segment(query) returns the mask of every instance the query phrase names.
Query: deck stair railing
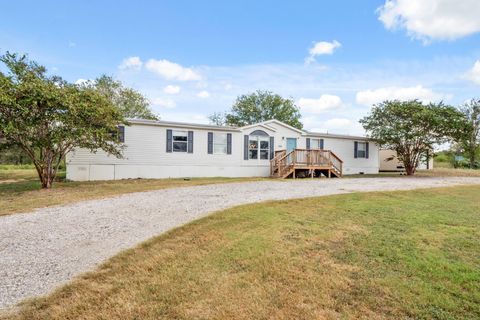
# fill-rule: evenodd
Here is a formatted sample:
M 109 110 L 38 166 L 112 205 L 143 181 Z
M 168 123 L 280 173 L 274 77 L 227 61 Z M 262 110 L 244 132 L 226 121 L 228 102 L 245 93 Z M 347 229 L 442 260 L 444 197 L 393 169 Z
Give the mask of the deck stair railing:
M 330 150 L 316 149 L 294 149 L 287 153 L 285 150 L 277 151 L 274 157 L 270 162 L 270 175 L 273 177 L 277 177 L 284 178 L 290 176 L 293 172 L 293 177 L 295 177 L 295 170 L 327 170 L 329 177 L 333 172 L 333 175 L 338 177 L 342 176 L 343 166 L 343 161 L 334 153 Z

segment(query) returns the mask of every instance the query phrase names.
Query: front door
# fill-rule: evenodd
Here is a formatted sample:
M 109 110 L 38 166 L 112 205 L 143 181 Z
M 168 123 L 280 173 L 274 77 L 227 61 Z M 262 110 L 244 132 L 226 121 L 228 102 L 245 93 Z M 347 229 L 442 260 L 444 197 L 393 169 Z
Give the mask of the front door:
M 293 150 L 296 149 L 297 145 L 297 139 L 295 138 L 287 138 L 287 144 L 286 149 L 287 147 L 287 153 L 288 153 Z

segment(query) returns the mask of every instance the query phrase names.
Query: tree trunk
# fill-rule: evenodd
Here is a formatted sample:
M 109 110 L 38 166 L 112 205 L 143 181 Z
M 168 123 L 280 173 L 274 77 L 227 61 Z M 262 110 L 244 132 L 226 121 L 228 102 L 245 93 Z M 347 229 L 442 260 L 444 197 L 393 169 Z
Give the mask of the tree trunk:
M 44 161 L 40 170 L 38 170 L 42 189 L 50 189 L 52 186 L 56 175 L 56 171 L 53 164 L 53 156 L 48 155 Z
M 44 189 L 50 189 L 52 186 L 52 179 L 48 178 L 46 178 L 42 180 L 41 184 L 41 188 Z
M 415 172 L 415 167 L 411 165 L 407 165 L 409 166 L 405 166 L 405 168 L 407 176 L 413 176 Z
M 32 161 L 34 165 L 38 175 L 41 185 L 41 189 L 50 189 L 52 186 L 55 178 L 58 171 L 58 168 L 65 155 L 70 149 L 66 148 L 58 150 L 46 149 L 48 148 L 41 149 L 38 152 L 32 149 L 25 145 L 22 145 L 21 147 Z
M 42 189 L 49 189 L 52 187 L 54 179 L 55 179 L 55 172 L 52 168 L 48 168 L 48 166 L 42 171 L 42 175 L 40 176 L 41 186 Z
M 469 158 L 470 165 L 470 169 L 475 169 L 475 164 L 476 156 L 474 151 L 476 150 L 471 150 L 474 152 L 470 152 L 470 160 Z
M 401 153 L 400 150 L 397 150 L 397 155 L 401 155 L 401 160 L 407 176 L 411 176 L 414 175 L 416 167 L 415 160 L 415 155 L 410 152 L 405 152 Z

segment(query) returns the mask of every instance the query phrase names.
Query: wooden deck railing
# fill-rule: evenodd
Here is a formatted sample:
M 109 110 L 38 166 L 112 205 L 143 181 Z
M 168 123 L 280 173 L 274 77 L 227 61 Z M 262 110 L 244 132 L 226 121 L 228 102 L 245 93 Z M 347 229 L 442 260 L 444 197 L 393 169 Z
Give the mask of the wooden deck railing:
M 340 175 L 344 174 L 343 173 L 343 162 L 334 152 L 330 151 L 331 158 L 332 164 L 335 169 L 339 171 Z
M 281 177 L 294 168 L 312 168 L 316 167 L 321 168 L 323 167 L 330 168 L 336 171 L 336 176 L 341 176 L 343 171 L 343 162 L 336 154 L 329 150 L 315 149 L 295 149 L 287 153 L 285 150 L 277 151 L 274 158 L 270 161 L 270 170 L 271 176 L 277 176 Z
M 286 150 L 280 150 L 282 151 L 277 151 L 275 152 L 275 156 L 270 162 L 270 175 L 272 176 L 276 175 L 280 175 L 285 169 L 287 165 L 287 154 Z

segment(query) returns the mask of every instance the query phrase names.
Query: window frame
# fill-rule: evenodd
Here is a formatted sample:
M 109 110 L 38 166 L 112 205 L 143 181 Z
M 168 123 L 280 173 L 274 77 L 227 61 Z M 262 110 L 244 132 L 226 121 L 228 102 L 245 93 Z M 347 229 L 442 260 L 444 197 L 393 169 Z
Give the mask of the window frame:
M 357 158 L 367 159 L 367 142 L 362 141 L 358 141 L 357 144 Z M 363 154 L 362 156 L 360 152 L 363 152 Z M 363 151 L 362 149 L 363 146 Z
M 310 141 L 310 149 L 321 149 L 321 140 L 323 139 L 319 138 L 311 138 Z M 314 141 L 317 141 L 316 147 L 315 145 Z M 315 147 L 312 147 L 313 146 Z
M 178 130 L 172 130 L 172 152 L 184 153 L 188 153 L 188 131 Z M 185 146 L 185 150 L 175 150 L 174 146 L 175 144 L 176 143 L 184 144 Z M 184 136 L 187 139 L 184 141 L 177 141 L 176 142 L 175 137 L 183 137 L 183 136 L 184 135 L 178 135 L 178 133 L 182 133 L 186 134 Z
M 248 159 L 251 160 L 257 160 L 259 159 L 258 152 L 259 145 L 258 144 L 258 136 L 249 136 L 248 143 Z M 252 151 L 256 151 L 256 157 L 252 157 Z M 256 143 L 256 147 L 254 148 L 250 147 L 252 146 L 252 142 L 254 142 Z
M 258 136 L 259 140 L 258 151 L 259 149 L 259 160 L 269 160 L 270 154 L 270 137 Z M 262 151 L 266 151 L 267 153 L 266 152 L 267 157 L 266 158 L 262 158 L 261 155 L 262 155 Z M 266 148 L 262 148 L 262 142 L 266 142 L 267 147 Z
M 248 152 L 248 160 L 255 160 L 259 161 L 266 160 L 270 160 L 270 137 L 268 136 L 253 135 L 249 135 Z M 252 144 L 251 142 L 255 142 L 256 144 L 256 148 L 251 148 Z M 252 151 L 256 151 L 256 157 L 252 157 Z M 262 142 L 266 142 L 266 147 L 262 148 Z M 266 151 L 266 158 L 262 158 L 262 151 L 264 155 Z
M 114 140 L 118 143 L 125 143 L 125 126 L 123 125 L 118 125 L 115 130 L 110 131 L 109 133 L 112 139 L 113 140 Z M 0 135 L 0 139 L 1 141 L 1 137 Z
M 212 141 L 213 154 L 218 155 L 227 155 L 228 153 L 228 133 L 220 132 L 213 132 Z M 224 143 L 220 143 L 216 142 L 216 136 L 218 136 L 219 135 L 224 135 L 225 141 L 224 139 Z M 216 151 L 216 147 L 217 145 L 224 146 L 224 152 L 218 152 Z

